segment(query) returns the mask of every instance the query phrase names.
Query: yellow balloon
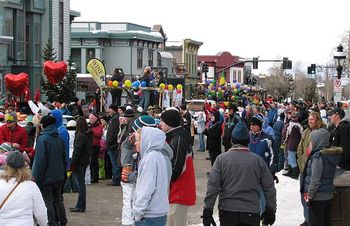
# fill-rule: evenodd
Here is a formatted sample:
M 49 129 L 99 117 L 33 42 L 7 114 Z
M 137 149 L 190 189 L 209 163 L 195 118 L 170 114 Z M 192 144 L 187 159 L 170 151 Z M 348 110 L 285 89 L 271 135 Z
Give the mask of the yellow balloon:
M 173 85 L 171 84 L 168 85 L 168 90 L 171 91 L 174 89 Z
M 113 85 L 114 87 L 118 87 L 119 83 L 119 82 L 115 80 L 114 82 L 113 80 Z
M 180 84 L 178 84 L 176 88 L 180 90 L 182 90 L 182 85 Z
M 162 89 L 166 88 L 165 87 L 165 84 L 163 83 L 162 83 L 158 86 Z
M 132 83 L 131 82 L 130 80 L 126 80 L 124 83 L 124 86 L 128 88 L 130 88 Z

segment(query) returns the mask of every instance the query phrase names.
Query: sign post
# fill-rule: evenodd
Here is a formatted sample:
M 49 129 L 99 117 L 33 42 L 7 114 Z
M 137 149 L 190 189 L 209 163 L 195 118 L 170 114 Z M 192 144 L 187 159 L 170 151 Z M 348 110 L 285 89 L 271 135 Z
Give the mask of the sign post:
M 335 79 L 333 83 L 334 87 L 334 102 L 337 104 L 341 101 L 342 91 L 341 79 Z

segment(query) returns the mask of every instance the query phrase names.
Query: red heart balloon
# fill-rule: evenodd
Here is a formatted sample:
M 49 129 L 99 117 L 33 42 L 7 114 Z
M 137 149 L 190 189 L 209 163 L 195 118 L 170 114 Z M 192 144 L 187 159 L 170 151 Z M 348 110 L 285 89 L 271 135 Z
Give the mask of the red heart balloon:
M 46 75 L 50 83 L 54 85 L 63 80 L 67 72 L 67 65 L 65 62 L 61 61 L 60 61 L 56 63 L 48 60 L 49 61 L 45 61 L 43 68 L 44 68 L 44 72 Z
M 24 73 L 14 74 L 6 74 L 5 79 L 5 83 L 6 87 L 10 92 L 16 96 L 21 96 L 29 85 L 29 78 L 28 74 L 23 72 Z

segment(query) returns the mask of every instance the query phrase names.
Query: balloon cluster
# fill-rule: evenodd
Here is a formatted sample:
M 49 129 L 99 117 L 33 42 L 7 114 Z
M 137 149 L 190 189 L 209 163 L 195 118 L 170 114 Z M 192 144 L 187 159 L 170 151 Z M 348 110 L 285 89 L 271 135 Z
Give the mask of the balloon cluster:
M 132 84 L 130 80 L 125 80 L 124 83 L 118 82 L 117 80 L 111 81 L 112 80 L 108 81 L 107 85 L 112 88 L 127 88 L 127 89 L 131 88 Z

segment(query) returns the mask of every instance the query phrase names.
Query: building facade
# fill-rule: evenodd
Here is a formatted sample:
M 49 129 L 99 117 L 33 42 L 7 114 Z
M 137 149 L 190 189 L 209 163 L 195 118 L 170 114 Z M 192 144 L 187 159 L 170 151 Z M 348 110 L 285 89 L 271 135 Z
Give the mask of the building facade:
M 198 61 L 197 61 L 199 68 L 204 63 L 208 65 L 208 71 L 207 76 L 209 80 L 215 79 L 219 80 L 221 73 L 220 72 L 224 71 L 226 77 L 225 78 L 227 82 L 231 84 L 235 82 L 236 83 L 244 83 L 244 63 L 239 63 L 239 57 L 231 55 L 232 54 L 226 51 L 225 52 L 221 52 L 215 55 L 202 55 L 198 56 Z M 201 80 L 203 84 L 205 81 L 205 77 L 204 73 L 201 73 Z
M 57 53 L 57 60 L 68 60 L 70 53 L 70 22 L 75 16 L 79 16 L 79 13 L 70 10 L 70 0 L 2 0 L 0 3 L 0 77 L 2 81 L 7 73 L 17 74 L 25 71 L 30 77 L 30 89 L 32 93 L 38 88 L 40 88 L 40 83 L 42 76 L 42 68 L 43 60 L 41 56 L 46 43 L 50 40 L 54 49 Z M 5 94 L 5 86 L 2 82 L 1 87 L 1 93 Z
M 161 66 L 161 54 L 160 54 L 162 43 L 164 43 L 164 38 L 159 31 L 153 31 L 150 27 L 129 23 L 107 22 L 73 22 L 71 32 L 71 53 L 73 61 L 77 64 L 77 72 L 83 74 L 89 73 L 86 70 L 86 65 L 89 59 L 93 58 L 97 58 L 104 62 L 107 74 L 111 74 L 117 67 L 122 68 L 125 74 L 129 76 L 140 75 L 143 73 L 143 68 L 147 66 Z

